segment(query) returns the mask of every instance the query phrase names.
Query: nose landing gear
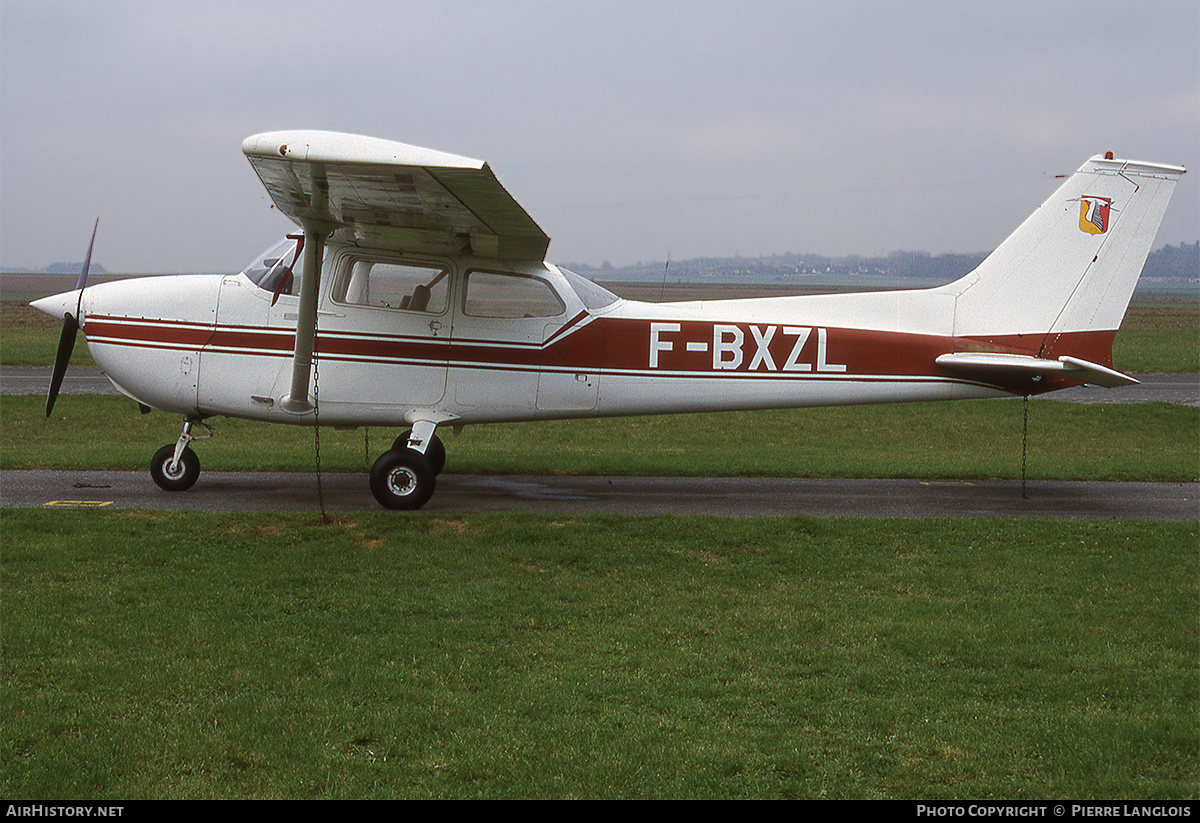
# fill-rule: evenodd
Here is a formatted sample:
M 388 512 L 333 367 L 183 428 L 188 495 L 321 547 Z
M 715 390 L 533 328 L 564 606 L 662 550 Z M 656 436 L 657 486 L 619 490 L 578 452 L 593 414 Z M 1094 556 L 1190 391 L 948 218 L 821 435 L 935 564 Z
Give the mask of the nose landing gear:
M 211 438 L 212 428 L 197 420 L 185 420 L 183 431 L 177 443 L 167 445 L 157 451 L 150 462 L 150 474 L 156 485 L 167 491 L 185 491 L 193 486 L 200 474 L 200 464 L 198 458 L 188 444 L 194 440 Z M 204 430 L 202 434 L 194 433 L 197 426 Z

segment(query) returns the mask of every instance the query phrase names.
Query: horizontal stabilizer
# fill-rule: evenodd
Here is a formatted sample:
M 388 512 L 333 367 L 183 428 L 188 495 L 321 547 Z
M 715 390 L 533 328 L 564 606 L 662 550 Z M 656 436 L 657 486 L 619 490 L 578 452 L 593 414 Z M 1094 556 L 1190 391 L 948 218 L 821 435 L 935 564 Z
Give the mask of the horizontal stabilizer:
M 954 353 L 942 355 L 936 358 L 936 364 L 956 371 L 973 372 L 982 375 L 1020 372 L 1062 377 L 1108 388 L 1138 384 L 1140 381 L 1107 367 L 1067 355 L 1054 360 L 1025 355 L 980 352 L 982 353 Z

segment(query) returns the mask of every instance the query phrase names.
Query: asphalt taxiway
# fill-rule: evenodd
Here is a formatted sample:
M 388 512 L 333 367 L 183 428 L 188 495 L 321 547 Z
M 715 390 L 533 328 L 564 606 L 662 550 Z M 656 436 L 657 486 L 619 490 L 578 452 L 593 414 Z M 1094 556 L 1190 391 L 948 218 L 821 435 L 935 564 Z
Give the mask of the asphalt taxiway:
M 910 479 L 827 479 L 486 476 L 442 474 L 437 491 L 422 513 L 470 513 L 516 511 L 563 514 L 612 513 L 633 515 L 694 514 L 741 516 L 1005 517 L 1200 520 L 1200 484 L 1039 481 L 1023 485 L 1018 481 L 934 481 Z M 368 490 L 366 473 L 266 473 L 206 472 L 189 492 L 159 491 L 145 472 L 8 470 L 0 472 L 0 504 L 7 507 L 96 508 L 206 511 L 311 512 L 381 511 Z

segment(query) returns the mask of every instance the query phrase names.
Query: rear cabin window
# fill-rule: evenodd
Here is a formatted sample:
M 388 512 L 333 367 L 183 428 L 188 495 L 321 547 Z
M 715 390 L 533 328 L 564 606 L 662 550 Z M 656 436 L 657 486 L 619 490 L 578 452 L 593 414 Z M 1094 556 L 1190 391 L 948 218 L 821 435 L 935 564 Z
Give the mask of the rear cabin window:
M 463 307 L 464 314 L 476 317 L 501 318 L 520 318 L 551 317 L 563 314 L 566 306 L 547 281 L 531 276 L 479 271 L 472 271 L 467 276 Z
M 334 299 L 342 303 L 435 314 L 445 312 L 449 302 L 449 278 L 446 270 L 440 267 L 358 259 L 349 259 L 342 265 L 334 291 Z

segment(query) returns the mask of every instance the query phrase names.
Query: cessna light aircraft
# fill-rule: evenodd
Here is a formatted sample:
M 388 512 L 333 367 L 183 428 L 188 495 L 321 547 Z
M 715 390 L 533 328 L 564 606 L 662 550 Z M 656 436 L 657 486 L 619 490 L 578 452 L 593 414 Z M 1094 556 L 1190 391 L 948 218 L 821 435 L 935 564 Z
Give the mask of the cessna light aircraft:
M 163 490 L 184 490 L 195 484 L 201 468 L 190 443 L 212 433 L 204 421 L 217 415 L 308 426 L 407 428 L 370 470 L 370 489 L 385 508 L 414 510 L 429 501 L 446 456 L 437 428 L 505 421 L 1020 396 L 1082 384 L 1113 386 L 1138 382 L 1113 369 L 1111 345 L 1182 167 L 1092 157 L 977 268 L 957 281 L 933 289 L 654 304 L 628 300 L 544 259 L 550 240 L 481 161 L 379 139 L 311 130 L 252 135 L 242 148 L 277 207 L 299 227 L 238 274 L 141 278 L 86 286 L 86 264 L 76 290 L 36 301 L 33 306 L 65 322 L 47 405 L 50 414 L 77 330 L 82 328 L 90 353 L 118 390 L 143 406 L 183 416 L 183 433 L 152 456 L 150 475 Z

